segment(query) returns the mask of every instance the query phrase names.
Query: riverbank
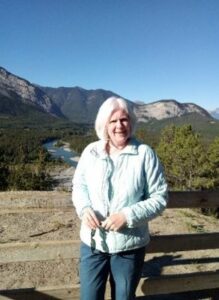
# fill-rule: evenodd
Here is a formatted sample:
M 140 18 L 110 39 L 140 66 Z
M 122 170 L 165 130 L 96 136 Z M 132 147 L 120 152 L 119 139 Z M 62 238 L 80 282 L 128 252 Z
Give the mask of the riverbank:
M 60 147 L 56 147 L 57 140 L 50 142 L 44 144 L 44 146 L 55 158 L 59 157 L 65 161 L 66 163 L 62 165 L 57 165 L 50 170 L 49 173 L 52 178 L 54 181 L 53 190 L 58 191 L 64 191 L 71 192 L 72 188 L 72 179 L 78 162 L 80 158 L 76 153 L 70 149 L 70 144 L 66 142 L 62 142 L 62 146 Z
M 66 165 L 62 166 L 57 166 L 50 171 L 49 173 L 52 178 L 54 181 L 53 190 L 56 191 L 62 191 L 71 192 L 72 188 L 72 181 L 75 170 L 75 167 L 66 167 Z
M 43 144 L 43 146 L 51 155 L 53 157 L 56 159 L 60 159 L 70 166 L 76 167 L 79 159 L 80 158 L 78 154 L 74 151 L 70 149 L 70 144 L 66 142 L 62 141 L 60 142 L 61 144 L 61 146 L 58 145 L 58 140 L 52 140 L 54 141 L 50 141 Z

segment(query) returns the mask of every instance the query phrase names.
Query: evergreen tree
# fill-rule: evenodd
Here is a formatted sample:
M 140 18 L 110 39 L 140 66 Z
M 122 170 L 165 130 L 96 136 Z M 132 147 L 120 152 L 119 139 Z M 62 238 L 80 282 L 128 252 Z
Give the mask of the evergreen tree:
M 1 163 L 0 164 L 0 191 L 4 191 L 7 190 L 8 186 L 8 181 L 9 171 L 7 166 Z
M 207 154 L 212 172 L 212 179 L 214 183 L 214 188 L 219 188 L 219 137 L 217 137 L 210 145 L 208 150 L 208 154 Z M 219 207 L 214 207 L 216 208 L 202 208 L 201 211 L 205 214 L 209 215 L 213 215 L 218 218 L 219 218 Z
M 214 181 L 214 186 L 218 188 L 219 186 L 219 137 L 217 137 L 212 143 L 209 147 L 208 154 L 208 158 L 210 162 L 213 173 Z
M 207 157 L 205 149 L 201 142 L 199 137 L 192 129 L 191 125 L 186 125 L 179 127 L 172 125 L 164 129 L 162 133 L 160 142 L 157 149 L 158 154 L 164 166 L 168 182 L 172 189 L 183 190 L 190 190 L 211 188 L 214 187 L 214 181 L 212 177 L 212 171 L 210 163 Z

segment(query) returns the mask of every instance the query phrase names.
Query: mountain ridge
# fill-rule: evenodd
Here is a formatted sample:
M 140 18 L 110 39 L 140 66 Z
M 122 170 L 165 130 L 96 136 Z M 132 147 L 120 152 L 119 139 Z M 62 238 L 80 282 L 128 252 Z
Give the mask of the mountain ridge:
M 0 98 L 7 102 L 6 98 L 10 99 L 10 103 L 16 99 L 18 105 L 19 101 L 25 105 L 30 105 L 35 108 L 58 118 L 62 118 L 77 123 L 93 123 L 100 105 L 109 97 L 114 96 L 123 98 L 123 97 L 109 90 L 99 89 L 87 90 L 81 87 L 57 87 L 59 88 L 45 87 L 31 83 L 27 80 L 15 75 L 0 66 Z M 161 120 L 180 116 L 192 113 L 196 113 L 209 119 L 213 117 L 203 108 L 193 103 L 181 103 L 174 99 L 164 99 L 149 103 L 136 103 L 128 99 L 126 99 L 133 107 L 140 122 L 147 122 L 152 119 Z M 1 109 L 0 113 L 4 115 L 4 105 L 0 105 Z

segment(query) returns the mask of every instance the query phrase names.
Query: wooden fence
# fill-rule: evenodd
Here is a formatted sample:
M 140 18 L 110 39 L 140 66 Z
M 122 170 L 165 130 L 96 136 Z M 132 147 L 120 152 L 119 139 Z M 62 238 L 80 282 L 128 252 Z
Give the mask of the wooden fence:
M 155 299 L 154 296 L 162 294 L 165 300 L 165 295 L 193 291 L 212 291 L 215 296 L 211 299 L 219 299 L 215 295 L 219 295 L 219 268 L 214 270 L 180 274 L 161 274 L 161 271 L 156 274 L 150 274 L 145 271 L 137 289 L 137 299 Z M 45 261 L 50 261 L 59 259 L 64 260 L 74 259 L 76 264 L 79 258 L 79 240 L 57 240 L 55 241 L 41 241 L 29 243 L 13 243 L 0 244 L 0 266 L 7 263 Z M 206 233 L 185 234 L 163 235 L 155 235 L 151 237 L 151 242 L 146 253 L 163 253 L 163 256 L 174 255 L 175 252 L 200 250 L 215 249 L 215 253 L 214 261 L 219 263 L 219 253 L 217 249 L 219 249 L 219 232 L 210 232 Z M 66 300 L 79 299 L 79 291 L 80 287 L 79 283 L 56 286 L 37 286 L 29 288 L 15 289 L 0 289 L 0 299 L 14 299 L 19 300 L 32 299 L 46 299 L 61 299 Z M 208 208 L 219 207 L 219 190 L 215 191 L 187 192 L 170 192 L 168 209 L 175 208 Z M 110 291 L 107 287 L 106 298 L 110 300 Z M 74 209 L 70 206 L 61 209 L 68 211 Z M 52 209 L 47 208 L 41 208 L 42 213 Z M 155 261 L 159 268 L 159 259 Z M 147 267 L 147 254 L 145 266 Z M 205 258 L 205 264 L 209 259 Z M 197 300 L 202 298 L 193 298 Z M 54 210 L 60 209 L 56 207 Z

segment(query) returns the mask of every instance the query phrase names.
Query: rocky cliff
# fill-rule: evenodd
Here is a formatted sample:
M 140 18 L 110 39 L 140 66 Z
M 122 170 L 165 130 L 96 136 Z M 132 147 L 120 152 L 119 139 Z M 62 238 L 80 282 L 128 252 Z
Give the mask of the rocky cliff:
M 0 66 L 0 93 L 1 95 L 11 99 L 12 98 L 20 99 L 22 103 L 34 106 L 38 109 L 40 109 L 45 112 L 51 114 L 55 116 L 61 116 L 60 110 L 43 91 L 28 81 L 24 79 L 12 74 Z

